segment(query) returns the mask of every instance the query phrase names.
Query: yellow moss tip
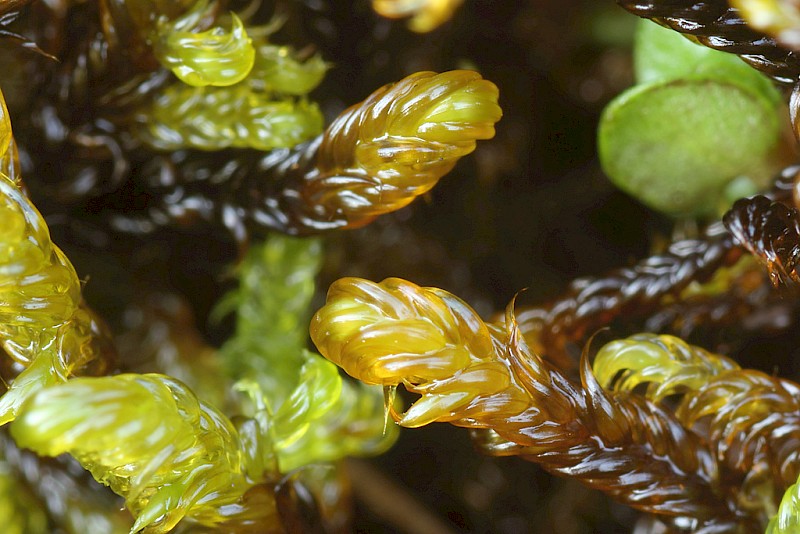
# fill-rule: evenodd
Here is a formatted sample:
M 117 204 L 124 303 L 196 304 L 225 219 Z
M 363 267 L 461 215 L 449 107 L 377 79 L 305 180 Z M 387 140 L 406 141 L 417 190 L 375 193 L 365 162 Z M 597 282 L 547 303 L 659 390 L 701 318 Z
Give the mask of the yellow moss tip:
M 387 134 L 391 136 L 414 136 L 429 142 L 474 146 L 476 140 L 491 139 L 495 135 L 494 125 L 502 116 L 502 111 L 498 103 L 499 91 L 493 83 L 484 79 L 476 71 L 456 70 L 442 73 L 422 72 L 410 76 L 391 86 L 375 100 L 371 98 L 364 102 L 387 113 L 386 126 Z
M 161 44 L 157 49 L 157 54 L 162 63 L 173 71 L 180 80 L 189 85 L 196 86 L 229 86 L 240 82 L 250 73 L 255 61 L 255 49 L 250 38 L 246 33 L 243 23 L 236 15 L 231 14 L 232 27 L 229 33 L 218 27 L 199 33 L 177 30 L 173 28 L 162 30 L 163 36 Z
M 422 382 L 447 378 L 468 366 L 472 360 L 471 351 L 491 351 L 491 342 L 485 326 L 474 311 L 453 295 L 433 288 L 423 288 L 402 279 L 390 278 L 378 283 L 356 278 L 344 278 L 335 282 L 330 288 L 326 305 L 316 313 L 311 325 L 311 337 L 323 355 L 344 369 L 348 374 L 366 383 L 393 386 L 406 382 Z
M 433 30 L 449 20 L 464 0 L 373 0 L 373 7 L 377 13 L 388 18 L 401 18 L 411 16 L 407 26 L 413 31 L 419 33 L 425 33 Z

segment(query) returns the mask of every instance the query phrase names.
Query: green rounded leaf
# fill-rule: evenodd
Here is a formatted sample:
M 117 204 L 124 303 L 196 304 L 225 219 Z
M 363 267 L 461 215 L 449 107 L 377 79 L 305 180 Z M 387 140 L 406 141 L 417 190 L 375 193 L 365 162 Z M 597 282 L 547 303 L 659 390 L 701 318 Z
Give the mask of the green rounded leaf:
M 751 90 L 776 103 L 781 101 L 780 93 L 769 79 L 744 62 L 736 55 L 711 49 L 693 42 L 684 35 L 642 18 L 636 31 L 634 47 L 634 66 L 636 79 L 638 83 L 672 80 L 695 76 L 700 76 L 721 81 L 724 80 Z
M 607 106 L 601 118 L 598 141 L 600 160 L 605 172 L 617 186 L 652 208 L 673 215 L 697 215 L 712 212 L 723 196 L 726 185 L 740 175 L 759 172 L 779 137 L 779 123 L 774 102 L 759 93 L 729 81 L 696 76 L 677 80 L 661 81 L 640 85 L 625 92 Z

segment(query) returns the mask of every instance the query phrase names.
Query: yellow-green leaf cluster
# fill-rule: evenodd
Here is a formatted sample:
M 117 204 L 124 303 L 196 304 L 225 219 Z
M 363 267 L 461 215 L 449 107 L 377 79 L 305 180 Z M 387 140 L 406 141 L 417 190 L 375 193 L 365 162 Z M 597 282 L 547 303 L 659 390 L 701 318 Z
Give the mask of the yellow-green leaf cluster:
M 156 55 L 164 66 L 168 68 L 183 82 L 192 86 L 228 86 L 239 82 L 245 78 L 253 67 L 255 56 L 255 50 L 241 20 L 235 15 L 231 15 L 231 29 L 226 30 L 219 26 L 203 32 L 191 31 L 194 20 L 193 14 L 172 23 L 161 25 L 157 31 L 158 36 L 155 51 Z
M 93 374 L 102 371 L 113 353 L 104 324 L 82 303 L 80 284 L 73 266 L 62 252 L 51 240 L 45 221 L 17 184 L 0 172 L 0 341 L 7 355 L 26 368 L 12 382 L 9 390 L 0 399 L 0 425 L 13 420 L 23 399 L 32 392 L 45 385 L 62 382 L 74 374 Z
M 127 52 L 135 61 L 144 65 L 160 64 L 169 69 L 184 83 L 194 86 L 226 86 L 234 84 L 245 78 L 253 67 L 255 50 L 242 21 L 234 14 L 225 14 L 224 3 L 216 0 L 110 0 L 103 4 L 104 16 L 110 16 L 106 23 L 106 36 L 110 43 L 128 48 Z
M 99 481 L 111 487 L 114 492 L 125 497 L 127 506 L 137 518 L 131 532 L 166 533 L 185 517 L 201 524 L 211 526 L 242 517 L 263 521 L 266 531 L 278 523 L 274 507 L 247 507 L 244 497 L 249 488 L 264 477 L 262 458 L 247 456 L 253 450 L 227 417 L 195 396 L 184 384 L 164 375 L 128 375 L 77 379 L 41 390 L 26 403 L 22 415 L 10 428 L 16 443 L 43 455 L 71 454 Z
M 697 390 L 706 385 L 709 379 L 725 371 L 739 369 L 738 364 L 725 357 L 707 352 L 701 348 L 690 345 L 677 337 L 666 335 L 641 334 L 625 339 L 613 341 L 602 347 L 596 356 L 593 365 L 593 370 L 598 381 L 604 388 L 617 391 L 632 391 L 642 384 L 648 384 L 645 394 L 649 400 L 660 401 L 670 395 Z
M 237 322 L 236 333 L 221 349 L 221 354 L 233 377 L 243 381 L 243 387 L 268 414 L 271 443 L 283 473 L 304 465 L 322 461 L 332 461 L 348 455 L 375 454 L 390 446 L 397 434 L 392 430 L 385 432 L 383 398 L 381 390 L 342 380 L 336 367 L 318 355 L 305 350 L 310 299 L 313 295 L 315 277 L 321 262 L 321 244 L 315 240 L 273 236 L 263 244 L 253 247 L 239 268 L 240 286 L 220 305 L 219 314 L 235 308 Z
M 301 60 L 292 49 L 270 44 L 267 40 L 270 27 L 252 27 L 255 38 L 249 37 L 245 24 L 236 14 L 220 15 L 221 6 L 214 0 L 185 1 L 178 4 L 132 0 L 120 0 L 125 8 L 116 10 L 127 14 L 160 63 L 173 71 L 179 81 L 162 87 L 136 113 L 137 135 L 149 145 L 160 150 L 191 148 L 210 150 L 232 147 L 265 150 L 296 145 L 318 134 L 323 128 L 323 118 L 317 106 L 300 97 L 315 89 L 328 67 L 318 54 Z
M 238 286 L 226 295 L 218 305 L 214 313 L 216 318 L 234 312 L 236 321 L 235 333 L 221 347 L 219 355 L 229 374 L 236 379 L 248 379 L 258 383 L 273 409 L 277 409 L 299 382 L 298 372 L 305 361 L 303 352 L 307 338 L 307 319 L 311 312 L 309 305 L 314 293 L 315 279 L 323 258 L 322 241 L 315 239 L 303 239 L 272 236 L 265 241 L 252 247 L 237 268 Z
M 289 48 L 272 45 L 262 38 L 255 50 L 254 66 L 241 81 L 224 87 L 212 86 L 196 86 L 179 83 L 170 84 L 153 97 L 152 102 L 137 113 L 137 135 L 152 147 L 162 150 L 173 150 L 190 147 L 205 150 L 215 150 L 228 147 L 251 148 L 264 151 L 280 147 L 291 147 L 319 134 L 323 127 L 323 117 L 317 105 L 295 95 L 305 95 L 321 81 L 327 67 L 318 54 L 302 63 Z

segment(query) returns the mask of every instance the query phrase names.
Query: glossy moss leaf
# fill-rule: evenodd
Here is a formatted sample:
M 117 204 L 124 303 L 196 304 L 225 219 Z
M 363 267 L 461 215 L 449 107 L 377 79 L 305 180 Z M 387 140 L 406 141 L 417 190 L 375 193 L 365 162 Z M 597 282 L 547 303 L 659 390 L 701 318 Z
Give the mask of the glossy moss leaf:
M 419 287 L 398 278 L 377 283 L 346 277 L 331 285 L 325 306 L 318 311 L 311 324 L 311 336 L 322 354 L 358 380 L 390 387 L 401 386 L 420 397 L 403 413 L 391 413 L 401 425 L 415 427 L 441 421 L 474 429 L 477 445 L 485 452 L 502 456 L 517 455 L 538 463 L 551 472 L 575 478 L 635 508 L 658 515 L 670 530 L 683 531 L 688 524 L 693 532 L 756 532 L 774 508 L 774 488 L 787 488 L 797 477 L 797 445 L 800 439 L 800 386 L 756 371 L 741 369 L 733 362 L 672 338 L 644 335 L 606 346 L 595 376 L 586 350 L 580 361 L 578 382 L 548 363 L 527 345 L 514 316 L 514 303 L 509 303 L 504 320 L 485 324 L 465 302 L 440 289 Z M 609 382 L 613 389 L 608 391 L 599 380 Z
M 252 417 L 265 417 L 264 427 L 269 429 L 269 442 L 276 455 L 281 472 L 285 473 L 310 463 L 336 460 L 348 455 L 376 454 L 390 447 L 397 435 L 393 427 L 384 432 L 384 404 L 381 389 L 343 381 L 336 368 L 320 356 L 305 350 L 310 302 L 314 292 L 314 282 L 322 257 L 321 243 L 317 240 L 272 236 L 265 243 L 253 246 L 238 269 L 240 285 L 219 304 L 217 315 L 235 309 L 237 321 L 236 334 L 221 348 L 220 353 L 233 378 L 240 380 L 239 388 L 248 393 L 254 404 L 264 414 L 252 413 Z
M 183 148 L 196 148 L 204 150 L 217 150 L 230 147 L 255 149 L 265 151 L 297 145 L 319 134 L 323 128 L 323 117 L 317 105 L 303 100 L 273 100 L 269 97 L 259 96 L 242 87 L 204 88 L 190 87 L 180 84 L 166 89 L 141 116 L 140 122 L 143 127 L 138 136 L 151 146 L 160 150 L 179 150 Z
M 285 448 L 295 443 L 308 429 L 313 422 L 331 409 L 332 405 L 340 395 L 342 384 L 336 367 L 325 360 L 309 353 L 307 360 L 298 374 L 299 381 L 297 386 L 281 405 L 280 409 L 273 415 L 274 432 L 278 438 L 275 444 L 276 449 Z
M 266 435 L 262 430 L 252 438 L 262 450 L 265 465 L 274 458 L 281 473 L 289 473 L 299 468 L 321 462 L 332 462 L 348 456 L 376 455 L 393 445 L 398 433 L 394 426 L 386 426 L 384 397 L 380 388 L 343 380 L 335 366 L 317 354 L 305 351 L 306 362 L 299 372 L 300 381 L 277 410 L 272 410 L 266 401 L 270 396 L 251 380 L 243 380 L 237 384 L 237 389 L 247 394 L 255 407 L 252 417 L 260 422 L 259 428 L 269 429 Z
M 593 363 L 593 370 L 598 381 L 605 389 L 617 391 L 633 391 L 643 384 L 647 384 L 645 395 L 649 400 L 660 401 L 670 395 L 699 389 L 708 383 L 709 379 L 728 370 L 739 369 L 737 364 L 725 357 L 707 352 L 701 348 L 689 345 L 680 339 L 669 335 L 639 334 L 626 339 L 612 341 L 601 348 L 598 352 Z
M 421 396 L 403 414 L 392 414 L 402 426 L 417 427 L 439 421 L 471 428 L 491 428 L 495 435 L 509 440 L 497 454 L 521 454 L 553 471 L 581 479 L 588 485 L 605 489 L 624 501 L 630 498 L 638 508 L 658 513 L 660 508 L 674 515 L 708 513 L 706 501 L 694 510 L 693 498 L 705 499 L 712 470 L 705 445 L 685 433 L 669 414 L 630 398 L 612 398 L 598 386 L 584 357 L 580 384 L 573 383 L 538 358 L 526 345 L 512 314 L 513 302 L 507 310 L 506 323 L 484 323 L 468 305 L 450 293 L 434 288 L 422 288 L 398 278 L 376 283 L 346 277 L 335 282 L 329 290 L 326 305 L 318 311 L 311 325 L 311 336 L 323 355 L 363 382 L 403 387 Z M 667 488 L 660 495 L 655 488 Z
M 794 534 L 800 530 L 800 480 L 787 489 L 781 501 L 777 514 L 770 521 L 766 530 L 766 534 Z
M 305 217 L 320 219 L 323 214 L 329 222 L 346 217 L 348 227 L 362 226 L 381 214 L 401 208 L 432 188 L 440 178 L 451 170 L 459 159 L 475 150 L 478 140 L 493 138 L 495 131 L 494 125 L 503 115 L 498 103 L 499 92 L 494 84 L 472 71 L 457 70 L 443 73 L 419 72 L 375 91 L 362 102 L 351 107 L 337 117 L 324 134 L 317 154 L 316 169 L 307 176 L 300 195 L 312 208 Z M 329 227 L 341 227 L 338 222 Z
M 82 303 L 80 282 L 70 261 L 52 241 L 45 221 L 19 187 L 4 175 L 0 173 L 0 341 L 7 355 L 25 368 L 14 380 L 0 399 L 0 425 L 13 420 L 23 400 L 32 392 L 46 385 L 64 381 L 72 375 L 102 373 L 107 361 L 114 354 L 104 324 Z
M 598 148 L 601 163 L 606 173 L 616 185 L 652 208 L 673 215 L 708 214 L 716 208 L 727 184 L 742 174 L 762 174 L 765 161 L 778 140 L 779 126 L 775 105 L 767 98 L 739 85 L 700 76 L 694 76 L 679 80 L 653 82 L 632 88 L 610 103 L 604 111 L 599 128 Z
M 0 90 L 0 160 L 7 154 L 12 138 L 11 124 L 7 107 L 2 93 Z
M 738 199 L 723 218 L 725 226 L 740 246 L 748 251 L 765 269 L 774 287 L 786 286 L 797 287 L 800 282 L 800 274 L 798 270 L 800 263 L 800 211 L 781 202 L 771 200 L 764 196 L 758 195 L 751 198 Z
M 381 388 L 344 380 L 337 374 L 337 379 L 341 384 L 340 394 L 332 400 L 329 411 L 319 413 L 319 417 L 311 422 L 297 440 L 292 443 L 285 443 L 275 451 L 281 471 L 286 472 L 300 467 L 322 462 L 333 462 L 349 456 L 371 456 L 383 453 L 393 445 L 399 434 L 396 426 L 387 424 L 385 399 Z
M 13 138 L 9 113 L 5 101 L 2 91 L 0 91 L 0 174 L 4 175 L 18 186 L 21 184 L 20 177 L 20 165 L 17 147 Z
M 478 140 L 494 137 L 494 124 L 501 118 L 497 87 L 474 72 L 460 70 L 442 73 L 419 72 L 377 90 L 362 102 L 347 109 L 336 118 L 321 136 L 287 150 L 279 150 L 266 154 L 238 151 L 231 158 L 183 152 L 159 155 L 128 178 L 135 189 L 146 184 L 149 192 L 140 209 L 129 210 L 128 186 L 119 188 L 109 199 L 105 217 L 113 228 L 124 232 L 149 233 L 162 226 L 191 224 L 203 220 L 227 228 L 243 246 L 249 236 L 262 234 L 267 229 L 294 235 L 306 235 L 342 228 L 356 228 L 368 224 L 378 216 L 402 208 L 434 187 L 456 164 L 458 159 L 474 151 Z
M 250 507 L 244 497 L 248 489 L 268 475 L 259 462 L 248 454 L 247 442 L 227 417 L 209 405 L 198 400 L 185 385 L 167 376 L 127 374 L 100 378 L 81 378 L 41 390 L 26 403 L 21 417 L 11 427 L 12 436 L 19 445 L 46 456 L 55 456 L 66 452 L 72 455 L 98 480 L 126 499 L 126 506 L 137 517 L 131 532 L 161 533 L 170 531 L 184 516 L 206 526 L 213 526 L 235 517 L 261 522 L 265 533 L 276 527 L 278 519 L 274 505 Z
M 160 38 L 155 48 L 156 55 L 164 66 L 170 68 L 177 77 L 185 83 L 194 86 L 204 86 L 208 85 L 223 86 L 233 85 L 246 77 L 252 68 L 255 60 L 255 50 L 241 20 L 232 14 L 232 27 L 229 31 L 216 27 L 204 32 L 191 32 L 180 29 L 180 23 L 159 30 Z
M 319 107 L 303 98 L 296 98 L 292 95 L 304 95 L 315 88 L 324 76 L 327 66 L 318 54 L 302 62 L 291 49 L 270 44 L 261 36 L 256 41 L 254 68 L 239 82 L 225 87 L 206 86 L 196 87 L 182 83 L 174 83 L 158 91 L 149 103 L 136 113 L 137 135 L 145 142 L 156 149 L 168 151 L 191 147 L 206 150 L 217 150 L 229 147 L 248 148 L 265 151 L 276 148 L 291 147 L 306 141 L 322 132 L 324 121 Z
M 635 37 L 634 54 L 635 75 L 638 83 L 672 80 L 689 77 L 702 76 L 717 80 L 724 80 L 749 89 L 777 104 L 781 99 L 780 94 L 769 79 L 734 55 L 711 49 L 696 43 L 669 28 L 665 28 L 653 22 L 644 19 L 639 22 Z
M 81 294 L 79 281 L 72 265 L 60 249 L 52 243 L 47 225 L 41 215 L 22 191 L 19 183 L 0 172 L 0 341 L 7 356 L 23 366 L 23 371 L 16 377 L 0 399 L 0 425 L 13 420 L 26 397 L 41 387 L 66 380 L 68 376 L 96 358 L 101 351 L 97 345 L 93 327 L 97 324 L 89 313 L 81 307 Z M 15 161 L 4 157 L 14 149 L 10 122 L 5 104 L 0 93 L 0 151 L 0 161 Z
M 29 362 L 35 357 L 37 349 L 29 346 L 31 338 L 39 337 L 44 330 L 56 328 L 74 313 L 80 301 L 80 288 L 77 276 L 72 265 L 63 253 L 51 241 L 48 229 L 43 218 L 19 188 L 4 176 L 0 176 L 0 283 L 0 336 L 20 349 L 9 351 L 18 361 Z

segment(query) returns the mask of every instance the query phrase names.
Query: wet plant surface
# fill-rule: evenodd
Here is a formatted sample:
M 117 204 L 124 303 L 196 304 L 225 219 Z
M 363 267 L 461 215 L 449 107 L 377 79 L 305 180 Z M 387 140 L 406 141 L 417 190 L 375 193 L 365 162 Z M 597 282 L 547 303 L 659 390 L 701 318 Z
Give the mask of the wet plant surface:
M 722 224 L 707 225 L 727 211 L 690 223 L 659 214 L 616 188 L 601 169 L 596 138 L 604 107 L 635 81 L 632 51 L 636 18 L 612 2 L 541 0 L 521 3 L 465 0 L 447 22 L 427 33 L 412 33 L 403 21 L 381 18 L 367 1 L 283 0 L 257 3 L 232 1 L 224 8 L 239 13 L 252 8 L 261 24 L 278 15 L 285 21 L 267 40 L 290 45 L 304 62 L 318 54 L 330 67 L 316 87 L 295 94 L 273 93 L 313 116 L 299 99 L 315 102 L 326 125 L 383 86 L 420 71 L 474 70 L 499 88 L 502 114 L 494 135 L 477 134 L 478 147 L 448 170 L 436 171 L 413 203 L 404 197 L 384 210 L 369 211 L 385 196 L 357 193 L 371 209 L 342 216 L 351 196 L 335 201 L 311 175 L 360 176 L 366 164 L 344 165 L 313 143 L 315 119 L 302 114 L 309 144 L 272 153 L 228 145 L 166 149 L 128 125 L 147 120 L 150 100 L 173 82 L 165 66 L 181 62 L 166 48 L 152 53 L 132 47 L 120 71 L 111 62 L 85 72 L 120 90 L 111 98 L 98 98 L 107 87 L 88 83 L 79 76 L 92 47 L 79 28 L 98 30 L 93 2 L 71 5 L 67 34 L 47 33 L 49 11 L 33 2 L 9 2 L 19 18 L 0 16 L 0 38 L 6 26 L 16 36 L 0 41 L 0 62 L 14 72 L 1 82 L 19 150 L 22 181 L 49 226 L 52 238 L 74 265 L 84 301 L 113 330 L 120 354 L 79 359 L 104 364 L 84 374 L 159 372 L 176 375 L 224 413 L 233 401 L 225 386 L 202 381 L 230 360 L 229 339 L 240 334 L 244 313 L 220 313 L 220 299 L 240 285 L 235 263 L 270 235 L 322 233 L 316 289 L 306 296 L 314 310 L 325 304 L 325 289 L 343 276 L 375 280 L 396 277 L 458 295 L 486 321 L 502 321 L 503 311 L 513 298 L 521 331 L 536 338 L 532 348 L 570 380 L 579 381 L 581 351 L 593 333 L 592 354 L 607 342 L 643 331 L 669 332 L 766 375 L 799 379 L 796 291 L 800 233 L 792 197 L 796 176 L 790 132 L 771 156 L 783 176 L 764 196 L 734 204 Z M 375 458 L 352 460 L 341 470 L 351 476 L 354 532 L 527 532 L 664 532 L 662 525 L 571 478 L 554 477 L 534 462 L 483 455 L 509 445 L 466 429 L 438 424 L 400 431 L 396 444 Z M 309 472 L 290 481 L 259 480 L 250 503 L 276 502 L 269 512 L 291 531 L 342 528 L 349 497 L 335 476 Z M 274 456 L 264 452 L 259 461 L 275 463 L 274 478 L 305 463 L 275 436 Z M 779 81 L 795 77 L 796 61 L 759 47 L 772 62 L 760 69 Z M 626 8 L 680 30 L 680 20 L 653 7 L 620 2 Z M 218 6 L 193 21 L 193 32 L 211 31 Z M 22 353 L 1 368 L 4 379 L 15 377 L 27 361 Z M 656 295 L 632 289 L 646 275 L 664 290 Z M 81 468 L 48 460 L 36 469 L 79 473 Z M 7 443 L 10 465 L 36 462 Z M 266 388 L 256 369 L 228 371 Z M 757 530 L 763 517 L 739 517 L 742 532 Z M 329 503 L 319 499 L 323 482 L 340 490 Z M 27 38 L 62 61 L 58 64 L 20 41 Z M 34 475 L 24 483 L 35 498 L 45 499 Z M 268 186 L 234 188 L 259 173 Z M 44 521 L 70 532 L 67 521 L 51 513 Z M 745 40 L 756 30 L 737 27 L 731 38 Z M 702 26 L 713 37 L 729 28 L 715 23 Z M 83 463 L 94 454 L 64 447 Z M 398 396 L 407 407 L 418 398 L 399 389 Z M 565 467 L 540 461 L 552 472 L 571 475 Z M 180 399 L 183 389 L 169 383 L 164 390 Z M 202 354 L 189 362 L 165 354 L 173 354 Z M 214 420 L 216 412 L 201 406 L 192 408 Z M 245 476 L 231 485 L 247 488 L 253 481 Z M 797 473 L 790 468 L 781 475 L 793 484 Z M 175 27 L 184 15 L 165 14 Z M 420 506 L 423 523 L 410 522 Z M 96 333 L 87 314 L 83 329 Z M 365 453 L 386 449 L 371 442 Z M 315 448 L 311 458 L 330 461 Z M 13 432 L 24 435 L 24 417 Z M 542 451 L 517 452 L 530 459 Z M 201 143 L 221 143 L 213 134 Z M 278 198 L 264 210 L 263 198 Z M 324 196 L 326 209 L 313 204 Z

